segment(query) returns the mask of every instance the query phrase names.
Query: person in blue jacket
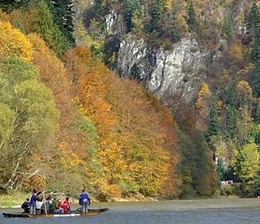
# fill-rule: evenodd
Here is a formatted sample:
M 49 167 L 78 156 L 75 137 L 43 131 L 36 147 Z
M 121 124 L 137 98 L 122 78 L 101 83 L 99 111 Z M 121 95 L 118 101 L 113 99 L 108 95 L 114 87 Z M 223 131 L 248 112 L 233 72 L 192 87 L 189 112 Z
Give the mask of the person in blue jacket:
M 36 189 L 33 189 L 33 193 L 30 199 L 30 203 L 29 201 L 30 207 L 30 214 L 31 214 L 35 215 L 36 213 L 36 205 L 37 197 L 37 193 Z
M 85 191 L 85 189 L 83 189 L 82 192 L 79 197 L 79 203 L 82 207 L 82 211 L 83 213 L 87 213 L 88 211 L 89 200 L 90 200 L 88 195 Z

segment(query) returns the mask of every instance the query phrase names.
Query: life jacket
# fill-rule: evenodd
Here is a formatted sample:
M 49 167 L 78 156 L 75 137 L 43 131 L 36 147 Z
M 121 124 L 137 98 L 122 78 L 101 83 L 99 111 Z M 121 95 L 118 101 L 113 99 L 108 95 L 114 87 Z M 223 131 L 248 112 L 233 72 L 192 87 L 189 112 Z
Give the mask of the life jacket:
M 64 211 L 65 213 L 69 211 L 70 211 L 70 202 L 66 200 L 62 203 L 61 207 L 65 210 Z

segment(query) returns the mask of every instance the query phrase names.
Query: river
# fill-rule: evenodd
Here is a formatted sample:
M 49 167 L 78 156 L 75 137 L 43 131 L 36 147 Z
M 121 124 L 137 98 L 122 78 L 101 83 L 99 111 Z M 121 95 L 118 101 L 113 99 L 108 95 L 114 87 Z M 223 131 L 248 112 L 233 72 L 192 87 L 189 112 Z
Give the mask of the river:
M 5 218 L 0 215 L 0 223 L 3 224 L 66 224 L 142 224 L 255 224 L 260 223 L 260 199 L 214 199 L 192 200 L 152 201 L 154 202 L 122 202 L 100 203 L 92 203 L 90 208 L 95 208 L 104 207 L 109 208 L 109 211 L 100 214 L 100 215 L 87 217 L 47 218 Z M 1 213 L 13 211 L 17 211 L 17 209 L 0 209 Z

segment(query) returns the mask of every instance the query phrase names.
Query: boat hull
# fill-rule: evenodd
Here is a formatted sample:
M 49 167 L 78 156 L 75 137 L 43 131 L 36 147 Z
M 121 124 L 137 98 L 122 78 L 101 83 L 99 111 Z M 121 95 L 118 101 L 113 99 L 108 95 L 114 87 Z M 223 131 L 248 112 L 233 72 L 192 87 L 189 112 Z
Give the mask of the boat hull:
M 97 209 L 89 209 L 87 213 L 70 213 L 52 214 L 39 214 L 33 215 L 26 213 L 10 213 L 4 212 L 3 215 L 4 217 L 9 218 L 39 218 L 56 217 L 69 217 L 90 216 L 97 215 L 101 213 L 110 210 L 107 208 L 99 208 Z

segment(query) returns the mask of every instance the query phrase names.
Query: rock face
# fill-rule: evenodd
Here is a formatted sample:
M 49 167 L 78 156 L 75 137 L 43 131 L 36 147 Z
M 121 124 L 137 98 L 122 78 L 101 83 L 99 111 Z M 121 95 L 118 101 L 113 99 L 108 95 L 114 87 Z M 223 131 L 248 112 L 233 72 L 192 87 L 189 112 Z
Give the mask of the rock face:
M 120 1 L 111 1 L 115 4 L 108 4 L 108 9 L 105 17 L 106 28 L 103 33 L 106 44 L 111 45 L 106 41 L 113 36 L 120 40 L 113 52 L 118 56 L 115 67 L 118 72 L 123 76 L 133 77 L 139 80 L 142 80 L 146 87 L 159 96 L 166 90 L 183 94 L 189 101 L 194 97 L 201 83 L 206 77 L 206 71 L 209 65 L 219 67 L 217 62 L 221 55 L 219 47 L 223 37 L 217 28 L 211 27 L 213 32 L 212 41 L 217 43 L 211 43 L 210 49 L 211 53 L 205 51 L 201 49 L 197 41 L 189 37 L 183 38 L 177 43 L 168 44 L 167 49 L 162 48 L 156 48 L 144 40 L 127 31 L 123 13 L 125 5 Z M 245 32 L 244 24 L 241 19 L 241 15 L 248 11 L 254 0 L 238 0 L 224 3 L 217 1 L 207 1 L 199 7 L 198 16 L 201 21 L 209 21 L 209 24 L 218 24 L 224 21 L 225 15 L 230 15 L 232 19 L 235 33 L 241 35 Z M 81 34 L 85 27 L 87 18 L 90 24 L 91 18 L 87 17 L 93 14 L 93 6 L 96 4 L 90 0 L 78 0 L 74 1 L 76 16 L 76 21 L 80 18 L 85 24 L 80 24 L 78 33 L 75 32 L 77 44 L 89 45 L 88 38 Z
M 147 43 L 142 39 L 137 39 L 129 35 L 120 43 L 120 47 L 118 52 L 117 69 L 122 76 L 134 76 L 134 77 L 144 81 L 145 85 L 154 93 L 159 96 L 168 90 L 174 93 L 176 92 L 181 93 L 188 99 L 192 97 L 197 90 L 201 82 L 205 76 L 203 72 L 205 68 L 205 63 L 209 53 L 200 50 L 198 43 L 194 39 L 188 38 L 183 39 L 177 43 L 174 43 L 171 50 L 165 50 L 161 48 L 157 49 L 150 49 Z
M 160 47 L 155 48 L 148 43 L 143 39 L 126 32 L 124 25 L 124 20 L 121 14 L 117 14 L 113 9 L 105 16 L 106 26 L 106 34 L 112 36 L 117 36 L 119 41 L 118 46 L 115 52 L 117 52 L 117 59 L 115 68 L 121 76 L 131 77 L 142 81 L 144 84 L 151 92 L 160 97 L 166 90 L 175 93 L 181 94 L 189 101 L 193 99 L 196 95 L 201 83 L 206 77 L 207 62 L 212 61 L 212 59 L 217 60 L 216 57 L 220 56 L 214 56 L 208 52 L 202 50 L 196 40 L 190 37 L 183 38 L 176 43 L 168 44 L 167 49 Z M 77 35 L 77 44 L 81 41 L 80 35 Z M 78 9 L 77 11 L 78 17 L 84 17 L 80 13 Z

